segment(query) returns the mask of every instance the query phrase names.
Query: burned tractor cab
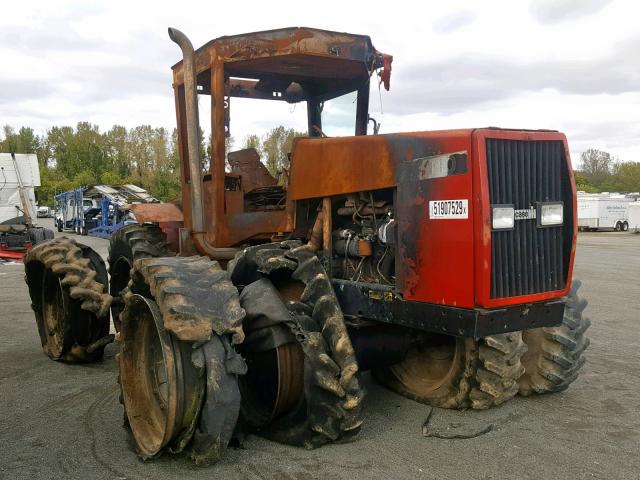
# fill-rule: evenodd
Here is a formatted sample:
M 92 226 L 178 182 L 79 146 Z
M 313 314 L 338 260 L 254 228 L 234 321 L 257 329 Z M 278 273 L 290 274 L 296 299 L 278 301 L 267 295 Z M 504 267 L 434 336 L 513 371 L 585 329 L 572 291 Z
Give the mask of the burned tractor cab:
M 182 166 L 184 223 L 185 232 L 180 238 L 192 244 L 198 252 L 217 258 L 233 257 L 235 250 L 224 252 L 220 249 L 271 240 L 275 233 L 287 233 L 294 230 L 294 205 L 286 195 L 287 185 L 278 185 L 261 163 L 256 151 L 252 149 L 232 152 L 227 156 L 232 170 L 225 173 L 225 140 L 233 124 L 233 98 L 270 100 L 291 103 L 306 102 L 309 137 L 322 137 L 322 109 L 324 102 L 351 92 L 357 92 L 357 109 L 354 123 L 355 135 L 363 135 L 367 133 L 370 77 L 382 67 L 387 89 L 392 57 L 377 52 L 368 37 L 306 28 L 289 28 L 215 39 L 194 52 L 188 39 L 178 31 L 171 29 L 170 35 L 180 46 L 185 56 L 184 60 L 173 67 L 175 97 Z M 212 144 L 211 171 L 204 174 L 202 183 L 191 180 L 201 177 L 199 163 L 193 160 L 198 146 L 192 136 L 197 133 L 198 118 L 196 94 L 210 96 Z

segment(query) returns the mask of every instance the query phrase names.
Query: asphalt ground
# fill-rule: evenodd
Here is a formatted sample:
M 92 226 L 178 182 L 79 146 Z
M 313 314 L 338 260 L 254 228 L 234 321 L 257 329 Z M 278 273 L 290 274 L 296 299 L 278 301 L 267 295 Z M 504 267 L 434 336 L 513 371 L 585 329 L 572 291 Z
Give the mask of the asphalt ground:
M 431 419 L 432 428 L 445 432 L 456 430 L 479 431 L 492 424 L 492 431 L 474 438 L 449 440 L 423 437 L 421 428 L 431 408 L 386 391 L 365 374 L 362 381 L 367 389 L 364 429 L 353 443 L 326 446 L 312 451 L 285 446 L 254 436 L 248 437 L 242 448 L 232 449 L 221 463 L 207 468 L 196 467 L 185 457 L 168 455 L 144 463 L 136 455 L 122 423 L 122 410 L 118 400 L 115 360 L 116 345 L 107 346 L 104 361 L 89 365 L 67 365 L 50 361 L 41 350 L 21 264 L 0 266 L 0 479 L 189 479 L 193 478 L 258 479 L 410 479 L 417 478 L 450 479 L 545 479 L 568 478 L 639 479 L 640 469 L 640 236 L 627 233 L 586 233 L 579 236 L 575 276 L 583 280 L 582 294 L 590 301 L 587 314 L 592 320 L 587 362 L 578 380 L 565 393 L 517 398 L 498 408 L 483 412 L 435 410 Z M 84 236 L 82 240 L 106 257 L 107 241 Z

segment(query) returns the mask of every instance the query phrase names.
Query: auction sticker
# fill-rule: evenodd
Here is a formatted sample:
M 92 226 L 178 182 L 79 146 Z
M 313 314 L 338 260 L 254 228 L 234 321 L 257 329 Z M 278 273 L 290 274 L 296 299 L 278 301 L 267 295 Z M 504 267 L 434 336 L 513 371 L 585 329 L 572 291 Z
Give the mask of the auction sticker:
M 468 199 L 461 199 L 459 200 L 441 200 L 429 201 L 429 219 L 468 219 Z

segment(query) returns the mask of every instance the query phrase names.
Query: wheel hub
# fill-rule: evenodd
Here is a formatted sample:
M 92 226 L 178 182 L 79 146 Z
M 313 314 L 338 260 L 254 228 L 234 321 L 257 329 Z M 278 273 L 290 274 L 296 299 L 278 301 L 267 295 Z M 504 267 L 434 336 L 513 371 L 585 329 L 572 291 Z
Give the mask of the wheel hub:
M 148 457 L 155 455 L 175 436 L 177 426 L 181 425 L 183 377 L 179 356 L 171 337 L 164 329 L 158 306 L 154 301 L 134 294 L 126 322 L 122 326 L 123 347 L 119 357 L 120 377 L 124 403 L 129 422 L 136 442 L 141 453 Z
M 63 333 L 64 323 L 68 306 L 67 299 L 59 277 L 48 270 L 43 279 L 43 290 L 42 294 L 43 302 L 43 315 L 44 325 L 47 336 L 47 347 L 50 353 L 53 358 L 61 358 L 64 348 L 64 337 Z

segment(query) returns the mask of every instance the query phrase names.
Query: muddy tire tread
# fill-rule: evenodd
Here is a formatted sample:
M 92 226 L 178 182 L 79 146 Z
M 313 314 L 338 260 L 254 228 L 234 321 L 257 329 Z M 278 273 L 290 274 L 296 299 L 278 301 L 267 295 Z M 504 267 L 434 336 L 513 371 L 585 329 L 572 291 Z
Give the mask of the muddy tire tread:
M 362 422 L 362 401 L 365 394 L 357 378 L 358 365 L 346 328 L 343 315 L 329 279 L 317 256 L 306 246 L 296 241 L 287 241 L 280 243 L 247 248 L 229 263 L 228 272 L 236 285 L 249 284 L 253 279 L 247 280 L 247 271 L 256 270 L 258 274 L 267 276 L 279 270 L 289 271 L 292 279 L 304 282 L 305 287 L 299 301 L 288 302 L 287 306 L 292 315 L 292 321 L 287 325 L 300 343 L 305 357 L 305 400 L 306 412 L 295 411 L 275 421 L 263 430 L 263 434 L 277 441 L 311 449 L 330 442 L 347 441 L 359 433 Z
M 38 267 L 52 272 L 61 278 L 61 285 L 68 290 L 71 299 L 80 303 L 80 308 L 93 314 L 97 319 L 97 323 L 94 327 L 95 342 L 108 334 L 109 310 L 112 298 L 107 292 L 107 285 L 97 281 L 98 272 L 96 268 L 104 269 L 104 265 L 95 265 L 84 251 L 89 248 L 71 239 L 63 237 L 41 242 L 30 249 L 24 259 L 27 284 L 32 302 L 32 307 L 37 317 L 42 314 L 42 306 L 40 302 L 40 291 L 43 272 L 36 274 L 33 267 Z M 85 362 L 94 361 L 102 357 L 104 346 L 93 351 L 87 351 L 86 346 L 79 345 L 75 340 L 71 338 L 73 345 L 69 351 L 63 352 L 61 357 L 54 359 L 72 362 L 80 361 Z M 51 357 L 50 353 L 45 347 L 45 353 Z M 65 335 L 70 335 L 69 326 Z
M 128 287 L 130 291 L 148 296 L 145 287 L 157 303 L 161 311 L 166 329 L 174 334 L 182 341 L 207 341 L 214 332 L 219 336 L 231 334 L 233 343 L 241 343 L 245 337 L 241 327 L 245 312 L 240 306 L 238 292 L 218 263 L 206 257 L 196 256 L 192 257 L 175 257 L 143 258 L 134 261 L 133 274 Z
M 242 341 L 244 337 L 241 326 L 245 311 L 240 307 L 238 292 L 218 263 L 206 257 L 173 257 L 139 258 L 134 261 L 131 279 L 124 293 L 126 305 L 121 316 L 124 323 L 129 320 L 130 299 L 135 294 L 151 297 L 157 304 L 162 316 L 164 327 L 181 341 L 200 348 L 215 335 L 221 337 L 222 344 Z M 188 429 L 181 432 L 165 449 L 175 454 L 186 448 L 190 457 L 199 465 L 213 464 L 220 460 L 225 453 L 228 441 L 229 429 L 216 432 L 199 433 L 197 426 L 202 409 L 206 408 L 207 401 L 206 397 Z M 237 374 L 243 373 L 237 366 L 245 363 L 230 346 L 224 362 L 224 369 L 214 379 L 219 388 L 228 389 L 223 391 L 216 390 L 216 394 L 228 399 L 234 388 L 237 393 Z M 235 417 L 226 420 L 235 422 L 238 416 L 235 410 Z M 125 424 L 128 423 L 125 412 Z
M 563 316 L 562 324 L 556 327 L 544 327 L 524 332 L 524 341 L 539 345 L 539 355 L 535 358 L 531 358 L 526 362 L 527 370 L 519 382 L 519 394 L 528 396 L 534 393 L 551 393 L 566 390 L 577 378 L 580 370 L 585 362 L 584 352 L 591 342 L 585 333 L 592 322 L 583 314 L 588 302 L 584 299 L 578 296 L 578 290 L 581 285 L 581 281 L 575 280 L 572 285 Z

